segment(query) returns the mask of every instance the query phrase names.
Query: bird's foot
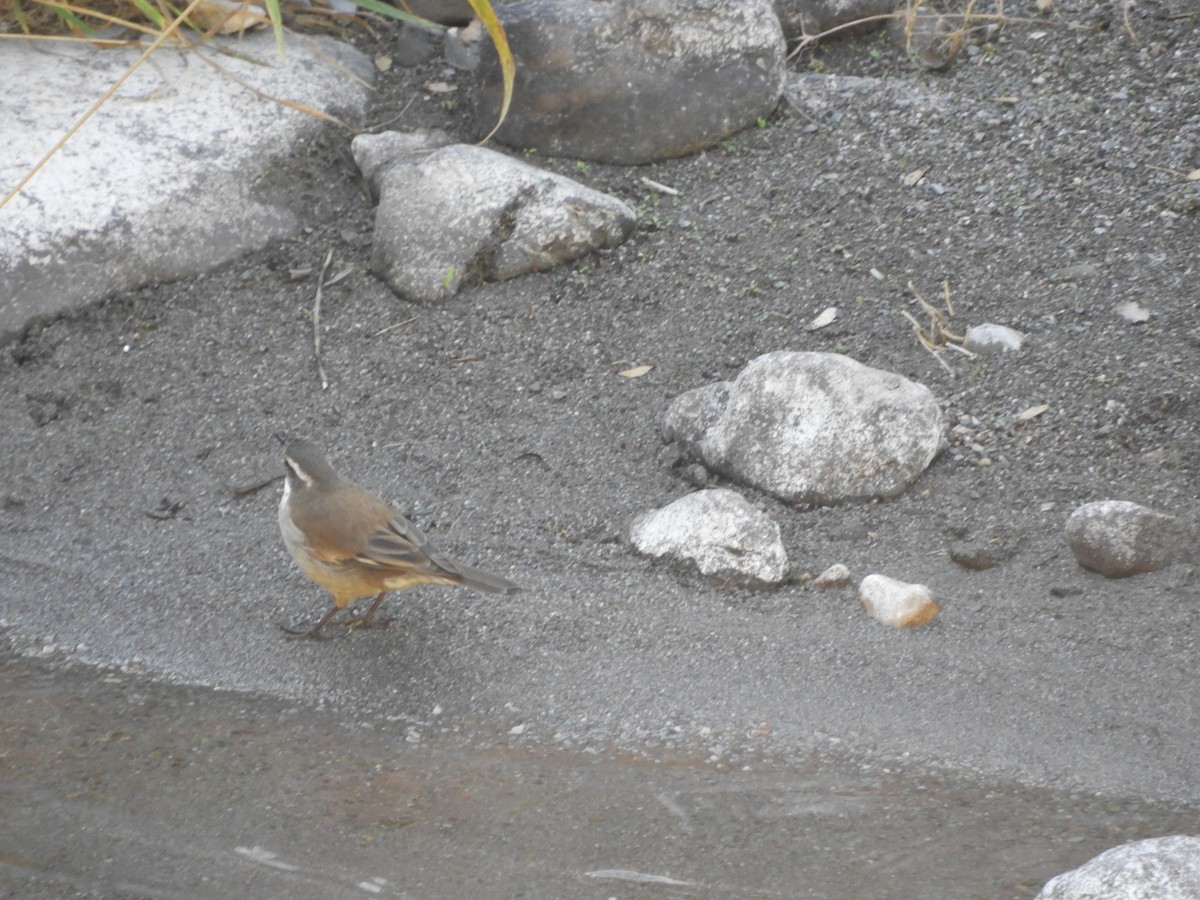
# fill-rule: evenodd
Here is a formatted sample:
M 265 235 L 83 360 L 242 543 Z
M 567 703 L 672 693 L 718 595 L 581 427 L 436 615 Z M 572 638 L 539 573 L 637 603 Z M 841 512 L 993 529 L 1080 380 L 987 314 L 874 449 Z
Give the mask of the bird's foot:
M 394 618 L 381 618 L 368 615 L 352 619 L 345 623 L 349 631 L 353 631 L 357 628 L 389 628 Z
M 287 634 L 287 640 L 328 640 L 331 636 L 322 632 L 323 622 L 310 629 L 296 628 L 277 623 L 279 628 Z

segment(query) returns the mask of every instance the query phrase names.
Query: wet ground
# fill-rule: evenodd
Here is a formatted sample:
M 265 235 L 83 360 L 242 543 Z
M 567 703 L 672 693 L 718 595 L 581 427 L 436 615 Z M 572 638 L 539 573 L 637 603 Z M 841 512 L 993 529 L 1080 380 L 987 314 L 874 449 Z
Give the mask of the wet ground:
M 648 897 L 999 898 L 1034 896 L 1046 879 L 1126 840 L 1194 830 L 1200 807 L 1128 801 L 985 781 L 830 751 L 787 760 L 754 753 L 753 736 L 720 758 L 683 749 L 637 755 L 597 745 L 570 752 L 540 747 L 479 722 L 451 721 L 436 708 L 425 722 L 365 723 L 273 698 L 157 683 L 143 676 L 3 653 L 0 662 L 0 895 L 23 898 L 196 898 L 489 897 L 632 898 Z

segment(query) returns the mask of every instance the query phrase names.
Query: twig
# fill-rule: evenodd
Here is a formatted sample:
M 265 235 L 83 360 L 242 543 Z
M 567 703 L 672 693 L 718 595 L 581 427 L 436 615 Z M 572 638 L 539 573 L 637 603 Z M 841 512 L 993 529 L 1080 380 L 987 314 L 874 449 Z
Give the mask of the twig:
M 333 259 L 333 249 L 328 252 L 318 277 L 312 317 L 314 353 L 317 368 L 321 383 L 322 390 L 327 390 L 328 382 L 321 358 L 320 309 L 326 273 Z
M 386 327 L 375 333 L 373 336 L 376 337 L 380 336 L 386 333 L 414 322 L 420 317 L 417 316 L 413 316 L 402 321 Z
M 810 45 L 825 37 L 829 36 L 843 30 L 871 22 L 882 20 L 889 20 L 899 17 L 900 13 L 891 13 L 866 17 L 842 24 L 814 35 L 802 34 L 801 39 L 795 48 L 788 55 L 788 59 L 793 58 Z
M 976 21 L 988 21 L 1003 27 L 1019 24 L 1026 24 L 1044 27 L 1061 27 L 1072 30 L 1092 31 L 1095 27 L 1073 22 L 1062 23 L 1042 17 L 1007 17 L 1002 10 L 996 14 L 954 13 L 941 14 L 940 18 L 961 20 L 959 31 L 971 27 L 969 23 Z M 876 21 L 902 18 L 909 19 L 912 11 L 915 7 L 909 6 L 892 13 L 870 16 L 844 23 L 816 34 L 802 34 L 796 46 L 788 55 L 789 60 L 824 38 L 844 30 Z M 1128 28 L 1129 0 L 1122 0 Z M 911 21 L 906 26 L 906 34 L 911 37 Z
M 1139 46 L 1140 43 L 1132 26 L 1130 18 L 1130 9 L 1131 5 L 1130 0 L 1123 0 L 1122 5 L 1124 27 L 1135 46 Z
M 806 112 L 793 98 L 789 92 L 785 91 L 783 95 L 784 98 L 794 112 L 806 119 L 812 124 L 819 127 L 821 123 Z
M 415 91 L 408 101 L 395 116 L 391 118 L 378 123 L 373 123 L 364 129 L 364 133 L 374 133 L 387 127 L 401 119 L 405 114 L 409 108 L 418 97 L 418 93 Z
M 678 190 L 650 179 L 642 176 L 640 180 L 643 184 L 652 189 L 671 196 L 679 196 Z
M 1182 178 L 1187 178 L 1188 173 L 1177 170 L 1152 164 L 1145 164 L 1147 168 L 1176 176 Z

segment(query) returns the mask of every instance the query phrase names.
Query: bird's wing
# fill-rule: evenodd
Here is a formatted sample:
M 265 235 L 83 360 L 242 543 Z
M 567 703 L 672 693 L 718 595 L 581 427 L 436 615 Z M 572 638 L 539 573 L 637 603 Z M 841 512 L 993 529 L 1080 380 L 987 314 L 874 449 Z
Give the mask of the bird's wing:
M 455 572 L 452 567 L 448 567 L 432 547 L 420 529 L 401 516 L 396 515 L 383 527 L 372 532 L 367 539 L 364 550 L 355 557 L 357 562 L 371 567 L 402 570 L 414 568 L 422 570 L 445 569 L 451 573 Z

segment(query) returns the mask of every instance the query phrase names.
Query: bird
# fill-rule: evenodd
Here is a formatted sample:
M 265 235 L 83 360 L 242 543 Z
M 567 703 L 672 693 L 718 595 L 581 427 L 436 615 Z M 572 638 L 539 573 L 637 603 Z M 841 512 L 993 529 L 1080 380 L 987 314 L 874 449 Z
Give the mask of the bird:
M 337 473 L 317 446 L 305 439 L 292 440 L 276 435 L 284 446 L 285 480 L 278 521 L 286 548 L 302 570 L 332 596 L 334 606 L 309 630 L 281 627 L 293 637 L 315 639 L 338 612 L 364 597 L 375 597 L 365 615 L 347 623 L 352 627 L 384 627 L 391 621 L 374 617 L 387 593 L 423 584 L 459 585 L 486 594 L 511 594 L 521 589 L 511 581 L 450 560 L 431 544 L 421 530 L 369 491 Z

